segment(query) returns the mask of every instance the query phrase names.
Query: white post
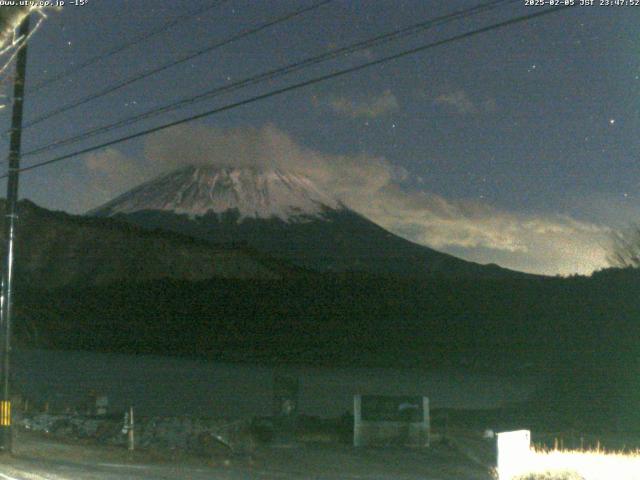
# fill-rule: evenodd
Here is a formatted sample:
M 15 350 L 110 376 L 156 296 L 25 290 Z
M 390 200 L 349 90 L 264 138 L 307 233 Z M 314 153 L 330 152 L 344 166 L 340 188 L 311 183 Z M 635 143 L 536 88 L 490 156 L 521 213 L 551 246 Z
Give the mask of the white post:
M 134 417 L 133 408 L 134 407 L 130 406 L 129 413 L 128 437 L 128 449 L 129 451 L 133 451 L 135 446 L 134 439 Z
M 530 443 L 530 430 L 522 430 L 518 431 L 497 433 L 497 471 L 499 480 L 510 480 L 518 475 L 526 473 L 530 465 L 530 458 L 531 454 Z
M 424 422 L 423 428 L 427 428 L 425 434 L 426 436 L 424 444 L 420 446 L 430 446 L 431 423 L 430 414 L 429 398 L 425 396 L 423 398 L 423 424 Z
M 362 421 L 361 406 L 362 404 L 361 399 L 361 395 L 354 395 L 354 446 L 358 447 L 362 446 Z

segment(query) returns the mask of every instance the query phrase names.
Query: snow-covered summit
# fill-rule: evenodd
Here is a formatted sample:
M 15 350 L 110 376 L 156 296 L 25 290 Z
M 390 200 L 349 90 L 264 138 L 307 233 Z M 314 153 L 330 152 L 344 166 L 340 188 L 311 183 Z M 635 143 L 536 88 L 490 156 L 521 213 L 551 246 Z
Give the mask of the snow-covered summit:
M 296 217 L 321 217 L 327 209 L 339 210 L 345 208 L 338 200 L 322 192 L 307 177 L 278 170 L 267 170 L 263 171 L 253 168 L 223 168 L 211 166 L 190 166 L 172 172 L 140 185 L 89 213 L 93 215 L 111 216 L 119 213 L 128 214 L 146 210 L 165 211 L 197 217 L 210 213 L 218 214 L 235 209 L 240 213 L 240 220 L 247 218 L 278 218 L 286 222 L 296 221 Z

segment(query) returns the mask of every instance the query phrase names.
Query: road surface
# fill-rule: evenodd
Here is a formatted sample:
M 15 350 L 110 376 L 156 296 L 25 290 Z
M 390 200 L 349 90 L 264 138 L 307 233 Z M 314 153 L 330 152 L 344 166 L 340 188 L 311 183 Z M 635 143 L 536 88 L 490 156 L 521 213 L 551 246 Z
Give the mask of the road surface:
M 0 480 L 112 480 L 120 479 L 143 480 L 155 479 L 286 480 L 310 479 L 319 480 L 488 480 L 492 478 L 487 469 L 468 459 L 455 448 L 436 446 L 425 450 L 385 449 L 357 449 L 346 446 L 319 444 L 303 445 L 291 448 L 260 447 L 250 456 L 239 457 L 197 458 L 177 454 L 152 452 L 136 452 L 132 455 L 120 448 L 65 442 L 45 437 L 24 434 L 16 443 L 14 456 L 0 457 Z

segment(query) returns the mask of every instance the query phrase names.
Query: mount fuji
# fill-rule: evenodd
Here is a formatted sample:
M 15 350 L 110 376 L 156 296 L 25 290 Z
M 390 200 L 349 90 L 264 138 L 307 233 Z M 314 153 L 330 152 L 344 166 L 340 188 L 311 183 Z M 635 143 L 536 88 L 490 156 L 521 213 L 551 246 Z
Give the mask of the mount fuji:
M 401 238 L 386 230 L 346 206 L 337 199 L 319 189 L 311 180 L 304 176 L 275 169 L 263 170 L 252 168 L 223 168 L 211 166 L 189 166 L 169 173 L 138 186 L 86 214 L 92 216 L 111 217 L 149 229 L 168 230 L 216 243 L 243 244 L 301 267 L 322 272 L 364 272 L 378 274 L 418 275 L 435 274 L 456 277 L 478 276 L 495 277 L 525 275 L 492 265 L 483 265 L 462 260 Z
M 294 223 L 312 218 L 322 218 L 322 213 L 326 210 L 339 210 L 344 208 L 338 201 L 323 193 L 308 179 L 299 175 L 284 173 L 278 170 L 262 171 L 253 168 L 235 169 L 219 169 L 211 167 L 188 167 L 167 174 L 137 187 L 90 213 L 102 216 L 111 216 L 119 214 L 132 214 L 143 211 L 158 211 L 186 215 L 191 218 L 201 217 L 211 213 L 222 214 L 234 210 L 239 215 L 238 223 L 242 223 L 245 219 L 278 219 L 285 223 Z

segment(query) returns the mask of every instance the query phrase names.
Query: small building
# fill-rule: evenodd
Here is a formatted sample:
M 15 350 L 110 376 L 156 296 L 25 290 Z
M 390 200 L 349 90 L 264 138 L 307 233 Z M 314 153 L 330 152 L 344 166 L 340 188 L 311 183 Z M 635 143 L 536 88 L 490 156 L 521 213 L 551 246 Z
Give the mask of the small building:
M 429 399 L 425 396 L 354 395 L 354 446 L 383 446 L 398 445 L 416 447 L 429 447 L 430 431 Z

